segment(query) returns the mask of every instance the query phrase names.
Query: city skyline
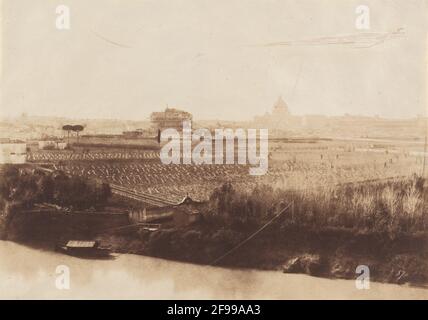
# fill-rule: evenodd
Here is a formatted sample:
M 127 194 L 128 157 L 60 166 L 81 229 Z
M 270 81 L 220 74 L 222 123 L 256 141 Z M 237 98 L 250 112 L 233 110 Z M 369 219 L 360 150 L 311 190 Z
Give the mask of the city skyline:
M 242 8 L 237 1 L 220 1 L 214 10 L 209 10 L 206 2 L 129 1 L 118 6 L 116 1 L 64 1 L 70 8 L 70 30 L 56 30 L 55 25 L 57 1 L 48 1 L 41 4 L 26 0 L 16 1 L 3 0 L 2 4 L 3 18 L 2 29 L 2 100 L 0 116 L 7 117 L 23 114 L 75 118 L 135 119 L 146 120 L 151 112 L 164 109 L 167 105 L 191 112 L 196 119 L 247 120 L 270 111 L 277 97 L 282 95 L 294 115 L 318 114 L 333 115 L 354 114 L 392 118 L 409 118 L 427 114 L 426 71 L 421 67 L 426 59 L 426 1 L 403 2 L 367 1 L 371 14 L 371 26 L 369 31 L 356 30 L 355 25 L 357 1 L 340 1 L 334 8 L 309 0 L 297 5 L 292 1 L 256 1 L 251 5 Z M 21 10 L 23 5 L 30 10 Z
M 141 122 L 151 122 L 150 117 L 153 112 L 162 112 L 169 108 L 187 112 L 187 108 L 170 105 L 166 105 L 149 113 L 141 118 L 136 119 L 111 117 L 111 118 L 96 116 L 90 117 L 68 116 L 43 114 L 39 114 L 28 112 L 22 112 L 21 114 L 0 116 L 0 121 L 3 120 L 5 121 L 27 117 L 61 119 L 68 119 L 77 121 L 80 120 L 99 120 L 112 121 L 110 120 Z M 378 118 L 388 120 L 410 120 L 420 118 L 428 118 L 428 113 L 411 115 L 404 117 L 390 117 L 377 114 L 354 114 L 350 113 L 336 114 L 309 113 L 305 114 L 295 114 L 292 109 L 288 106 L 289 115 L 298 117 L 319 116 L 324 116 L 328 118 L 354 117 L 369 118 Z M 275 105 L 276 104 L 272 104 L 271 108 L 262 114 L 257 114 L 252 117 L 243 119 L 213 118 L 201 118 L 195 117 L 195 121 L 219 121 L 242 122 L 250 122 L 257 121 L 258 118 L 268 115 L 272 115 Z M 282 98 L 282 96 L 278 96 L 277 99 Z

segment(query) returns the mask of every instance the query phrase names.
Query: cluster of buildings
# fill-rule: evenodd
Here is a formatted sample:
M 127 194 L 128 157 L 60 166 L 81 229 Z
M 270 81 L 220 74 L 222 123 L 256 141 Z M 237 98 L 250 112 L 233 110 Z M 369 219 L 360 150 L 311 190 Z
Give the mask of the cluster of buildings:
M 298 116 L 291 113 L 287 104 L 282 97 L 279 97 L 271 112 L 267 112 L 263 115 L 254 117 L 253 121 L 244 124 L 236 123 L 232 126 L 248 126 L 254 128 L 268 128 L 270 136 L 288 136 L 295 133 L 299 135 L 313 135 L 327 137 L 343 136 L 363 138 L 370 137 L 386 137 L 391 136 L 407 138 L 419 137 L 426 134 L 427 117 L 420 117 L 409 119 L 387 119 L 378 117 L 356 116 L 347 115 L 331 117 L 324 115 L 310 115 Z M 113 134 L 96 134 L 82 136 L 79 142 L 83 144 L 108 145 L 134 145 L 138 146 L 143 143 L 141 138 L 145 138 L 146 145 L 151 138 L 156 145 L 155 137 L 164 129 L 171 128 L 181 132 L 183 128 L 183 122 L 188 120 L 193 128 L 193 117 L 191 113 L 175 108 L 167 107 L 164 111 L 151 113 L 150 118 L 151 124 L 144 129 L 136 129 Z M 10 163 L 17 164 L 25 163 L 28 149 L 26 142 L 4 139 L 8 141 L 0 141 L 0 164 Z M 54 138 L 38 140 L 38 150 L 63 150 L 68 148 L 67 142 Z M 211 129 L 222 125 L 218 122 L 207 125 Z M 30 125 L 29 120 L 24 119 L 25 125 Z M 107 128 L 115 128 L 113 124 Z M 54 137 L 59 135 L 49 135 Z
M 153 112 L 150 117 L 151 122 L 153 127 L 156 131 L 161 130 L 161 131 L 168 128 L 173 128 L 180 132 L 182 131 L 184 121 L 188 121 L 192 124 L 193 115 L 188 112 L 173 108 L 167 108 L 162 112 Z
M 192 122 L 192 115 L 188 112 L 180 110 L 175 108 L 171 108 L 167 107 L 165 111 L 159 112 L 155 112 L 151 113 L 150 119 L 151 123 L 151 127 L 147 130 L 139 129 L 127 131 L 122 131 L 122 137 L 130 139 L 156 135 L 158 132 L 168 128 L 173 128 L 179 131 L 182 131 L 183 121 L 188 121 Z
M 68 145 L 67 142 L 62 141 L 50 140 L 40 140 L 42 141 L 38 141 L 38 148 L 41 150 L 64 150 L 66 149 Z
M 315 134 L 319 136 L 330 137 L 341 137 L 345 136 L 357 138 L 376 137 L 392 137 L 415 138 L 425 135 L 427 123 L 427 118 L 421 116 L 409 119 L 392 119 L 382 118 L 378 116 L 358 116 L 346 114 L 342 116 L 310 115 L 305 115 L 299 116 L 291 114 L 288 105 L 280 96 L 273 107 L 272 112 L 268 112 L 261 116 L 256 116 L 250 126 L 269 129 L 270 134 L 274 135 L 283 132 L 293 132 L 303 134 Z
M 272 130 L 284 130 L 308 127 L 319 127 L 324 125 L 328 122 L 328 117 L 323 115 L 313 115 L 297 116 L 290 113 L 287 103 L 280 96 L 274 105 L 271 113 L 268 112 L 261 116 L 257 116 L 254 118 L 254 122 L 257 126 L 264 127 L 268 128 Z
M 29 146 L 26 142 L 19 140 L 2 139 L 0 142 L 0 164 L 25 164 L 27 160 L 27 154 L 29 151 Z M 38 143 L 38 150 L 65 150 L 68 145 L 67 143 L 59 140 L 39 140 Z

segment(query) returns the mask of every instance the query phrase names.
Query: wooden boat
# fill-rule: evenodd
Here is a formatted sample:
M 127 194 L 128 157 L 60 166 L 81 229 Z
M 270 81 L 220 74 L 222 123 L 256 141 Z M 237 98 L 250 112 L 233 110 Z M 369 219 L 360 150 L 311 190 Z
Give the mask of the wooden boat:
M 60 252 L 73 256 L 89 258 L 106 258 L 111 257 L 111 251 L 109 248 L 105 248 L 100 246 L 98 241 L 86 241 L 74 240 L 70 240 L 64 245 L 57 245 L 56 249 Z

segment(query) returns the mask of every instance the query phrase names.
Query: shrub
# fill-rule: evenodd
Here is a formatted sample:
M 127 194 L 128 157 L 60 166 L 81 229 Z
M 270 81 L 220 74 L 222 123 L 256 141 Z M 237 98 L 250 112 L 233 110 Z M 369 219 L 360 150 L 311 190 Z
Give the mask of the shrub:
M 31 172 L 24 169 L 20 170 L 13 166 L 8 166 L 3 170 L 0 182 L 0 197 L 2 201 L 19 203 L 23 207 L 31 207 L 36 203 L 40 203 L 47 202 L 62 206 L 68 206 L 80 209 L 87 209 L 93 207 L 103 207 L 107 202 L 111 194 L 109 184 L 92 182 L 79 177 L 70 177 L 61 172 L 47 173 L 35 170 Z
M 230 227 L 240 223 L 238 230 L 246 226 L 256 227 L 262 225 L 292 201 L 293 205 L 281 220 L 283 224 L 293 224 L 302 226 L 321 227 L 338 227 L 355 228 L 366 230 L 388 232 L 392 235 L 401 232 L 407 232 L 426 231 L 428 221 L 426 204 L 424 206 L 424 179 L 415 176 L 410 178 L 394 181 L 380 181 L 362 184 L 350 184 L 327 188 L 313 188 L 298 190 L 289 190 L 279 189 L 273 190 L 271 186 L 259 185 L 251 192 L 237 192 L 231 184 L 224 185 L 216 190 L 210 198 L 210 209 L 217 216 L 223 217 L 223 225 Z

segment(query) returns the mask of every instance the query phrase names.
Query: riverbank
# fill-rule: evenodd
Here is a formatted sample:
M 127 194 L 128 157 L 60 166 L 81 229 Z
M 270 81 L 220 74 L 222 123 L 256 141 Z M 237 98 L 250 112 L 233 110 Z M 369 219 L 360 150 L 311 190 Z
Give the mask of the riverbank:
M 235 270 L 218 267 L 202 266 L 128 254 L 120 254 L 113 260 L 85 260 L 64 255 L 49 251 L 37 249 L 6 241 L 0 241 L 0 299 L 204 299 L 428 299 L 428 290 L 401 285 L 383 284 L 372 282 L 369 290 L 357 290 L 353 280 L 333 280 L 294 274 L 283 274 L 279 272 L 250 270 Z M 70 290 L 58 290 L 55 285 L 57 275 L 55 271 L 58 265 L 66 265 L 70 271 Z
M 120 229 L 116 231 L 97 233 L 91 229 L 81 230 L 60 221 L 55 217 L 50 217 L 54 221 L 33 217 L 26 219 L 27 215 L 18 215 L 9 226 L 9 232 L 2 234 L 3 238 L 46 250 L 54 250 L 56 244 L 67 239 L 96 239 L 104 246 L 110 246 L 115 253 L 127 253 L 203 265 L 215 265 L 231 268 L 269 270 L 290 273 L 298 273 L 327 278 L 348 279 L 356 279 L 356 267 L 363 264 L 369 267 L 371 279 L 378 282 L 424 286 L 428 284 L 428 234 L 423 232 L 412 234 L 396 234 L 392 237 L 389 233 L 371 232 L 363 232 L 352 229 L 319 227 L 315 228 L 290 225 L 282 225 L 269 228 L 255 238 L 219 260 L 218 259 L 235 247 L 252 231 L 242 233 L 232 229 L 217 228 L 204 219 L 185 227 L 147 231 L 136 229 Z
M 204 265 L 217 265 L 232 268 L 241 268 L 282 271 L 288 273 L 300 273 L 327 278 L 356 279 L 356 267 L 363 264 L 369 267 L 371 279 L 380 282 L 401 284 L 408 283 L 413 285 L 424 286 L 428 284 L 428 234 L 401 234 L 392 238 L 387 234 L 369 232 L 365 233 L 343 228 L 310 228 L 290 226 L 282 229 L 280 233 L 267 232 L 252 240 L 218 261 L 221 257 L 241 241 L 242 237 L 229 230 L 206 231 L 202 226 L 194 225 L 190 228 L 162 230 L 154 232 L 136 232 L 132 234 L 106 234 L 96 237 L 102 242 L 109 245 L 117 252 L 139 254 Z

